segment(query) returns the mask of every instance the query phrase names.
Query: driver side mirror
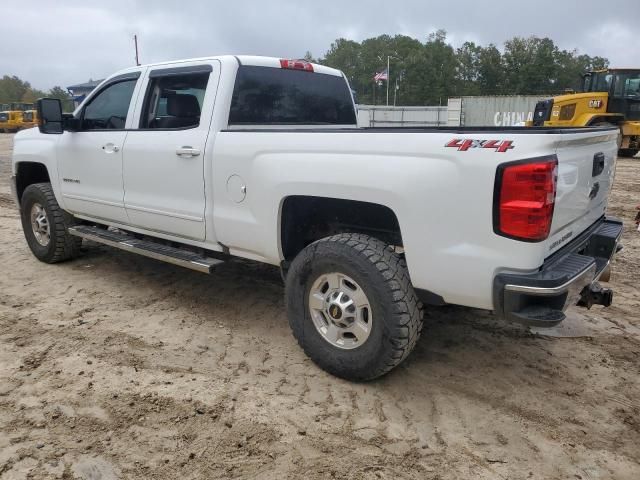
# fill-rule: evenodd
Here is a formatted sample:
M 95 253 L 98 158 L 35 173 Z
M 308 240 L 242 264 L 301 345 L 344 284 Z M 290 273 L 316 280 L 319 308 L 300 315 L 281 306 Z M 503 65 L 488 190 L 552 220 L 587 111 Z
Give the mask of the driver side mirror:
M 46 134 L 63 134 L 63 118 L 61 101 L 58 99 L 48 98 L 44 98 L 37 100 L 37 109 L 39 122 L 38 126 L 41 133 Z

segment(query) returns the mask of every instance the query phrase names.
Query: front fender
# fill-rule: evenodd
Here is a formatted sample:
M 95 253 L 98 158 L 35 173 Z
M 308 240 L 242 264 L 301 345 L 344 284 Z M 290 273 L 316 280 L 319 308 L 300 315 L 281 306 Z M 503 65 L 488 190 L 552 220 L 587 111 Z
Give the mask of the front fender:
M 58 135 L 49 135 L 41 134 L 37 128 L 32 128 L 21 131 L 15 135 L 12 159 L 12 171 L 13 175 L 18 175 L 20 164 L 27 163 L 36 163 L 44 165 L 48 172 L 52 188 L 58 204 L 64 209 L 65 207 L 59 186 L 56 156 L 56 146 L 60 136 Z

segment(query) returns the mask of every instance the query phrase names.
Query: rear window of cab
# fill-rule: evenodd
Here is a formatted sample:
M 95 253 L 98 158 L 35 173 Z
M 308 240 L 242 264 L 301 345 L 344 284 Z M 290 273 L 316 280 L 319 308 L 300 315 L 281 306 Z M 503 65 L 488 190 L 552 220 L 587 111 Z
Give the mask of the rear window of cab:
M 349 87 L 344 77 L 299 70 L 244 65 L 239 67 L 234 88 L 229 118 L 229 125 L 356 125 L 356 115 Z

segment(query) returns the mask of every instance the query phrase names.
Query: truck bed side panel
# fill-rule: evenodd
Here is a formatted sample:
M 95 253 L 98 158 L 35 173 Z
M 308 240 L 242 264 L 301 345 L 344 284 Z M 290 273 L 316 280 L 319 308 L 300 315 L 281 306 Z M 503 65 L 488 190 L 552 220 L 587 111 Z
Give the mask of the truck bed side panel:
M 305 195 L 358 200 L 382 204 L 392 209 L 399 219 L 410 273 L 415 286 L 441 295 L 447 302 L 491 309 L 492 281 L 495 274 L 506 266 L 513 271 L 530 271 L 538 268 L 550 251 L 549 242 L 529 243 L 516 241 L 496 235 L 492 229 L 493 190 L 496 168 L 500 163 L 555 154 L 558 143 L 587 138 L 594 133 L 531 134 L 513 129 L 475 129 L 468 133 L 452 129 L 443 131 L 367 131 L 303 131 L 295 130 L 223 131 L 218 134 L 214 154 L 214 226 L 221 242 L 239 254 L 276 264 L 282 259 L 279 243 L 279 209 L 287 195 Z M 471 148 L 465 151 L 445 146 L 455 139 L 512 141 L 514 148 L 503 152 L 485 148 Z M 581 152 L 561 143 L 560 161 L 571 166 L 571 155 L 591 155 L 604 148 L 609 155 L 614 142 L 585 146 Z M 234 175 L 240 177 L 246 187 L 246 199 L 238 204 L 228 191 L 228 179 Z M 602 205 L 581 219 L 587 223 L 595 216 L 602 215 Z M 563 223 L 569 214 L 562 207 L 560 219 Z M 572 202 L 578 205 L 577 195 Z M 602 189 L 608 191 L 608 183 Z

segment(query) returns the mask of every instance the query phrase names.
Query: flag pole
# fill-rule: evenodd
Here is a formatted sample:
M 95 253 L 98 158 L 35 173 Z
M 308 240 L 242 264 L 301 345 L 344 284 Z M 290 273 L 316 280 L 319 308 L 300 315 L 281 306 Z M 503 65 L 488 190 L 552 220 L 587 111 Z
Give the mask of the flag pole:
M 374 107 L 376 104 L 376 91 L 377 83 L 374 76 L 373 89 L 373 101 Z
M 395 81 L 394 94 L 393 106 L 395 107 L 396 106 L 397 92 L 399 87 L 398 86 L 398 80 L 396 77 Z
M 389 106 L 389 92 L 390 72 L 390 56 L 387 56 L 387 79 L 386 84 L 387 82 L 386 89 L 386 105 Z

